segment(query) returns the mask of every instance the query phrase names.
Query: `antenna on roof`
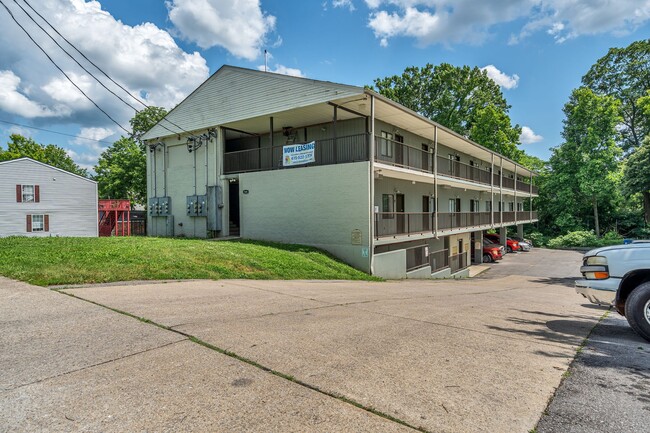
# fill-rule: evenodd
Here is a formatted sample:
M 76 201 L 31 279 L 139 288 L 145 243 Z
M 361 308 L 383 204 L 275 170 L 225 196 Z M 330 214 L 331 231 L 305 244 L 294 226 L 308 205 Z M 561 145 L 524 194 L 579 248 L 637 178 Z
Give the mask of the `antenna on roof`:
M 265 59 L 264 71 L 267 72 L 267 53 L 268 55 L 266 48 L 264 51 L 264 61 Z

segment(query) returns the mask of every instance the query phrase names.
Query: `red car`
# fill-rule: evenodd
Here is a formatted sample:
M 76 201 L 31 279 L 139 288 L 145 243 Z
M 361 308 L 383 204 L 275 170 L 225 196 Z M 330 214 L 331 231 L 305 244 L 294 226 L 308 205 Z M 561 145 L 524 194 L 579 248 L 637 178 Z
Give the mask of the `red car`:
M 518 242 L 510 238 L 507 238 L 506 243 L 506 252 L 509 253 L 520 250 L 520 247 Z M 484 234 L 484 237 L 497 244 L 500 244 L 500 236 L 496 234 Z
M 490 263 L 495 262 L 502 259 L 503 257 L 499 246 L 492 244 L 492 246 L 488 245 L 483 245 L 483 263 Z

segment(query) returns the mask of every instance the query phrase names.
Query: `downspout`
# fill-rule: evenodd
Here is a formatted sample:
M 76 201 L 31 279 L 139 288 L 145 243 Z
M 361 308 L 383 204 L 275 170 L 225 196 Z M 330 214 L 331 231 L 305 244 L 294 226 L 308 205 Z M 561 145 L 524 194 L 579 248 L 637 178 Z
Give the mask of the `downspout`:
M 163 143 L 163 191 L 165 198 L 167 195 L 167 177 L 166 179 L 167 171 L 167 147 L 166 143 Z
M 370 136 L 368 141 L 369 149 L 369 164 L 370 170 L 369 179 L 370 177 L 369 200 L 370 207 L 369 212 L 370 216 L 369 221 L 369 228 L 368 232 L 369 236 L 370 275 L 374 275 L 374 258 L 375 232 L 375 220 L 376 216 L 375 211 L 374 197 L 375 191 L 374 165 L 375 153 L 375 100 L 374 95 L 370 95 Z
M 490 198 L 491 196 L 490 204 L 491 202 L 490 211 L 490 224 L 493 229 L 494 227 L 494 155 L 492 152 L 491 157 L 491 166 L 490 175 L 491 179 L 490 186 L 491 186 L 490 191 Z
M 532 223 L 533 217 L 532 219 L 533 213 L 532 205 L 533 203 L 532 191 L 533 187 L 533 178 L 532 171 L 530 176 L 529 195 L 530 193 L 529 200 L 530 204 L 529 209 L 529 214 L 530 212 L 529 219 Z
M 518 196 L 517 194 L 518 190 L 518 182 L 517 169 L 518 167 L 515 163 L 514 174 L 514 202 L 515 222 L 515 226 L 517 225 L 518 221 L 518 204 L 517 200 Z
M 438 215 L 439 211 L 438 206 L 439 199 L 438 198 L 438 130 L 437 125 L 434 125 L 434 162 L 433 166 L 434 170 L 434 210 L 435 208 L 434 216 L 434 234 L 436 239 L 438 239 Z
M 338 163 L 337 152 L 337 115 L 338 115 L 337 111 L 337 107 L 338 106 L 334 105 L 333 110 L 333 148 L 334 164 Z M 374 178 L 374 172 L 373 174 L 373 180 Z
M 500 178 L 499 176 L 500 188 L 499 208 L 500 216 L 500 227 L 504 226 L 503 225 L 503 206 L 504 208 L 503 201 L 503 158 L 501 155 L 500 162 Z

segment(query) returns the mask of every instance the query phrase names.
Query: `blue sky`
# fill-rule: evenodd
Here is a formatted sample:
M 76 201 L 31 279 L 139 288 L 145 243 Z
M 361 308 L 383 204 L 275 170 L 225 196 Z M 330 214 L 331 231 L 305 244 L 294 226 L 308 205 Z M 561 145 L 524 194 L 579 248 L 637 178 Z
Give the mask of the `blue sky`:
M 359 85 L 372 84 L 374 78 L 401 73 L 407 66 L 443 63 L 484 67 L 500 85 L 510 105 L 512 121 L 527 128 L 522 147 L 527 153 L 547 159 L 551 148 L 561 143 L 562 107 L 589 67 L 611 47 L 621 47 L 650 35 L 650 0 L 429 0 L 238 0 L 236 8 L 232 0 L 139 0 L 135 1 L 33 0 L 1 0 L 30 33 L 83 90 L 125 128 L 134 111 L 107 92 L 55 46 L 18 7 L 30 5 L 112 77 L 149 104 L 172 107 L 223 64 L 254 68 L 264 66 L 264 48 L 269 52 L 269 70 L 323 80 Z M 63 146 L 78 163 L 91 169 L 100 153 L 124 132 L 83 97 L 44 56 L 11 19 L 0 4 L 0 42 L 0 145 L 4 145 L 13 131 L 31 136 L 37 141 Z M 2 122 L 31 126 L 101 141 L 59 135 Z M 138 109 L 138 102 L 128 100 Z

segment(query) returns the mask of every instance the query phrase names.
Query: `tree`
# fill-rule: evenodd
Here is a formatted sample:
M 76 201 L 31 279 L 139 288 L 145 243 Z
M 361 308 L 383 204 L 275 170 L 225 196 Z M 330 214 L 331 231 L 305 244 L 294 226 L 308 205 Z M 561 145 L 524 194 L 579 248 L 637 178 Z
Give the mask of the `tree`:
M 644 219 L 646 224 L 650 223 L 650 136 L 646 136 L 643 143 L 634 153 L 630 155 L 626 161 L 624 170 L 623 183 L 624 192 L 630 195 L 638 193 L 642 195 L 643 199 Z
M 624 48 L 611 48 L 608 53 L 596 62 L 582 79 L 583 85 L 589 88 L 599 95 L 610 95 L 621 102 L 622 126 L 620 140 L 622 148 L 626 151 L 631 151 L 640 146 L 644 138 L 650 131 L 650 122 L 644 121 L 642 111 L 638 105 L 639 98 L 643 97 L 650 86 L 650 39 L 637 41 Z
M 5 161 L 24 157 L 28 157 L 38 161 L 84 177 L 88 177 L 87 170 L 77 165 L 67 153 L 65 149 L 52 144 L 44 145 L 37 143 L 32 139 L 18 134 L 11 134 L 10 140 L 7 144 L 7 150 L 0 149 L 0 161 Z
M 95 169 L 100 198 L 129 199 L 132 204 L 144 204 L 147 198 L 146 187 L 146 156 L 134 139 L 122 137 L 101 154 Z
M 517 147 L 521 130 L 518 125 L 512 126 L 508 113 L 510 107 L 504 97 L 499 86 L 483 71 L 477 67 L 471 68 L 469 66 L 457 67 L 445 63 L 435 66 L 428 64 L 423 67 L 407 67 L 402 75 L 375 79 L 373 84 L 379 93 L 460 134 L 469 138 L 486 147 L 511 157 L 524 155 Z
M 554 149 L 549 163 L 551 172 L 543 184 L 545 197 L 549 205 L 547 211 L 554 213 L 555 223 L 561 229 L 580 229 L 581 217 L 590 206 L 593 213 L 594 226 L 597 236 L 600 236 L 599 207 L 606 206 L 611 210 L 613 201 L 618 195 L 618 185 L 620 178 L 620 168 L 619 159 L 622 154 L 621 148 L 616 143 L 618 133 L 616 127 L 622 121 L 619 114 L 620 103 L 611 96 L 599 96 L 589 89 L 583 87 L 573 91 L 569 101 L 564 108 L 565 117 L 562 135 L 566 142 Z
M 146 185 L 146 152 L 145 145 L 141 142 L 140 137 L 163 118 L 167 114 L 166 109 L 152 106 L 144 109 L 137 113 L 130 121 L 133 132 L 132 137 L 128 138 L 122 137 L 114 143 L 101 155 L 95 168 L 100 198 L 120 198 L 129 199 L 132 205 L 146 203 L 147 196 Z

